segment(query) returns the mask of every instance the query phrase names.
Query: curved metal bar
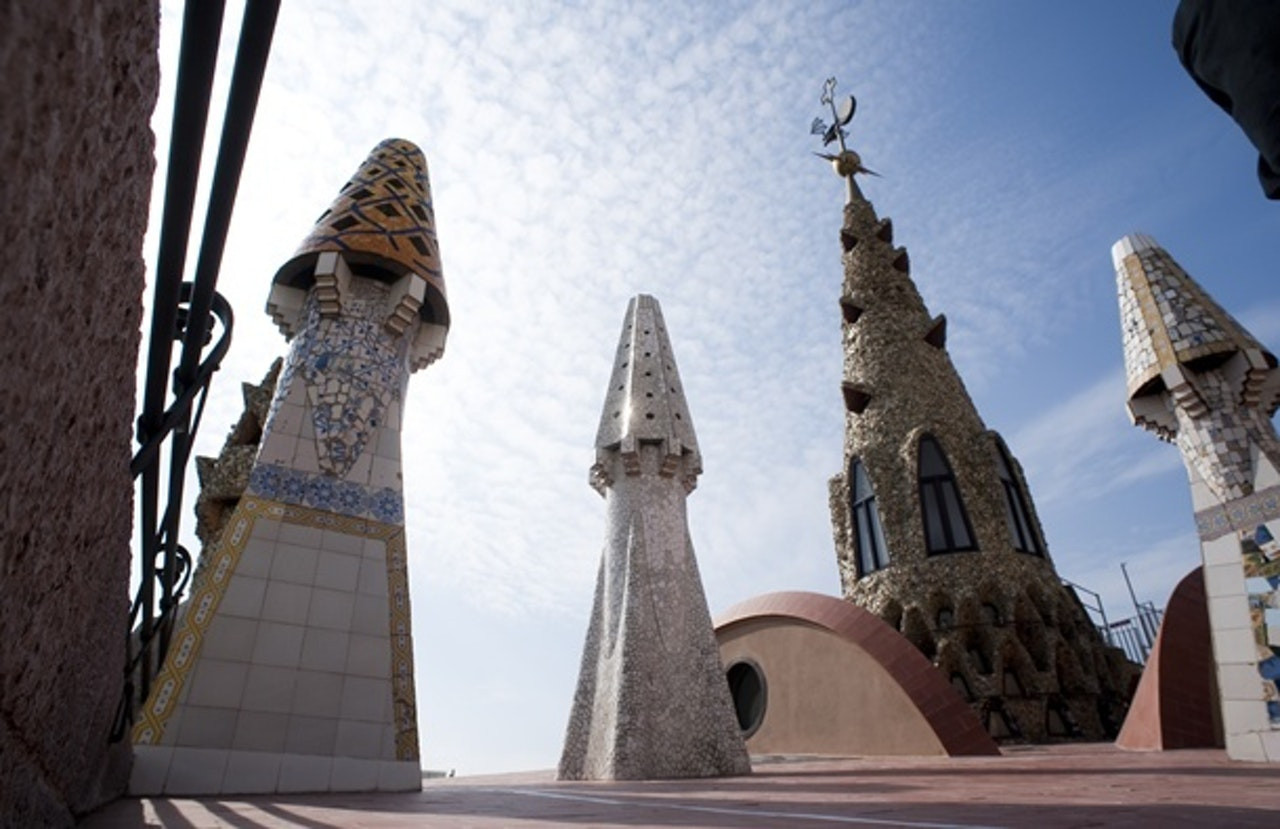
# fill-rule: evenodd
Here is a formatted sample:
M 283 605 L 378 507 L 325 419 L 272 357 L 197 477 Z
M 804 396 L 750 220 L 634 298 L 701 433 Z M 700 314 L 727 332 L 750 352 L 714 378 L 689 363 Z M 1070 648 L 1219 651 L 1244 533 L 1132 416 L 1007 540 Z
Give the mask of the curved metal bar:
M 126 649 L 126 685 L 112 739 L 122 739 L 133 716 L 135 674 L 140 698 L 145 699 L 167 651 L 179 601 L 193 574 L 191 556 L 178 542 L 185 478 L 195 435 L 202 416 L 210 383 L 229 347 L 233 321 L 230 305 L 216 291 L 217 279 L 279 9 L 279 0 L 247 0 L 193 281 L 182 280 L 224 7 L 224 0 L 186 0 L 174 117 L 168 166 L 142 413 L 138 421 L 139 448 L 131 462 L 131 474 L 140 480 L 141 584 L 131 610 Z M 164 407 L 175 338 L 183 343 L 172 382 L 173 403 Z M 160 471 L 166 459 L 169 478 L 167 504 L 160 510 Z M 222 324 L 222 335 L 210 349 L 208 342 L 214 317 Z M 136 623 L 137 653 L 133 652 Z

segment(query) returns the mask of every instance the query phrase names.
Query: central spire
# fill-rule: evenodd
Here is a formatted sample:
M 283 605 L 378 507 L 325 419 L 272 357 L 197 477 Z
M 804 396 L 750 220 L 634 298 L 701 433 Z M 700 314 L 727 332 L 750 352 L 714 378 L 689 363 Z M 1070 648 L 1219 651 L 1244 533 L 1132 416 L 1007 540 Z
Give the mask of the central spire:
M 749 758 L 738 727 L 690 537 L 685 500 L 702 468 L 691 421 L 661 310 L 653 296 L 639 295 L 629 302 L 598 433 L 590 483 L 606 500 L 606 530 L 592 613 L 559 770 L 560 779 L 647 779 L 720 776 L 750 773 Z
M 842 146 L 841 154 L 828 157 L 849 188 L 840 235 L 844 276 L 839 302 L 844 352 L 845 441 L 842 470 L 831 479 L 829 495 L 838 565 L 845 599 L 871 610 L 896 629 L 941 670 L 997 740 L 1100 739 L 1115 733 L 1127 698 L 1122 654 L 1107 647 L 1055 573 L 1022 469 L 1000 436 L 984 423 L 948 353 L 946 316 L 930 313 L 913 280 L 907 248 L 895 244 L 892 220 L 880 217 L 855 184 L 855 175 L 866 172 L 856 154 Z

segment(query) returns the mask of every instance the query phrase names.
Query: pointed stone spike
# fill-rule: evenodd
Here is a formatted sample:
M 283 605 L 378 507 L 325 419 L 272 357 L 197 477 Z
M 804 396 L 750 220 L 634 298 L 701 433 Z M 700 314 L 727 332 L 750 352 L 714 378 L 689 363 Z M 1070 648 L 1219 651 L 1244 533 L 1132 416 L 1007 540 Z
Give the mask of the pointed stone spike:
M 934 347 L 940 349 L 944 349 L 946 340 L 947 322 L 946 318 L 944 314 L 940 314 L 933 319 L 929 328 L 923 338 L 925 342 Z
M 846 382 L 842 384 L 842 391 L 847 411 L 857 414 L 864 412 L 872 398 L 870 391 L 860 384 Z
M 894 244 L 889 221 L 880 218 L 870 202 L 855 192 L 843 209 L 844 234 L 863 240 L 853 254 L 842 256 L 844 276 L 838 296 L 851 298 L 864 310 L 855 327 L 843 324 L 844 455 L 829 492 L 833 535 L 843 594 L 851 602 L 880 610 L 927 658 L 934 659 L 957 624 L 981 629 L 981 659 L 968 654 L 967 646 L 946 659 L 970 690 L 973 703 L 1007 712 L 1006 735 L 1016 728 L 1031 742 L 1050 737 L 1043 713 L 1027 717 L 1018 693 L 1006 703 L 1003 684 L 980 678 L 996 664 L 1011 627 L 979 618 L 976 606 L 994 596 L 1038 596 L 1054 607 L 1072 602 L 1054 570 L 1024 475 L 1010 451 L 984 424 L 944 346 L 943 317 L 930 313 L 913 281 L 907 250 Z M 1068 646 L 1060 631 L 1045 627 L 1024 639 L 1039 654 L 1054 654 L 1061 648 L 1093 653 L 1106 645 L 1091 627 Z M 931 501 L 920 487 L 926 435 L 929 439 L 929 466 L 955 476 L 954 492 Z M 1100 716 L 1079 726 L 1089 740 L 1103 739 L 1110 725 Z M 1073 691 L 1062 695 L 1072 710 L 1096 707 L 1094 698 Z M 964 544 L 935 530 L 947 520 L 964 529 Z M 1107 683 L 1127 688 L 1125 668 L 1107 666 Z M 1025 687 L 1032 666 L 1012 665 Z M 1065 682 L 1051 657 L 1045 673 Z M 928 515 L 937 520 L 931 527 L 920 519 Z M 940 556 L 952 549 L 965 555 Z

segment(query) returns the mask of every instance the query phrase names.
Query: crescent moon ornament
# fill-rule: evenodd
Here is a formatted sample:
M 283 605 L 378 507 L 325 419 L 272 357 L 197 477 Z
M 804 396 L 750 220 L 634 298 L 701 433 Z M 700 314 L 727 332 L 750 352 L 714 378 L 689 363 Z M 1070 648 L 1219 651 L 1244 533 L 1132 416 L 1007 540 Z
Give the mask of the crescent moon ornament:
M 811 133 L 821 135 L 824 146 L 838 142 L 838 153 L 813 153 L 831 162 L 837 175 L 849 181 L 850 196 L 851 200 L 856 192 L 852 177 L 860 174 L 878 176 L 879 174 L 863 165 L 860 156 L 846 145 L 847 132 L 844 128 L 852 119 L 857 109 L 856 97 L 851 94 L 843 96 L 837 101 L 834 92 L 837 80 L 833 77 L 827 79 L 823 86 L 820 102 L 828 108 L 833 118 L 829 127 L 819 118 L 814 120 L 811 125 Z
M 854 115 L 856 110 L 857 103 L 854 95 L 850 95 L 841 101 L 836 110 L 836 116 L 838 124 L 842 126 L 848 124 Z

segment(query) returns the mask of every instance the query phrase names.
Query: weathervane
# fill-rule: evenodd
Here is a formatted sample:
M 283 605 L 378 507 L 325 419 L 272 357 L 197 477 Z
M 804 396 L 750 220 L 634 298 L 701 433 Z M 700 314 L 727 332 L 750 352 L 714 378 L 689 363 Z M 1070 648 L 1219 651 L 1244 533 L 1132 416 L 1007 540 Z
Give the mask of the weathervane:
M 827 105 L 830 109 L 833 120 L 829 127 L 821 118 L 815 118 L 811 125 L 811 134 L 822 135 L 824 147 L 838 141 L 840 154 L 818 153 L 813 154 L 832 162 L 837 175 L 849 179 L 852 196 L 852 179 L 856 173 L 880 175 L 864 167 L 858 154 L 848 149 L 845 143 L 846 132 L 844 128 L 851 120 L 856 110 L 857 102 L 853 95 L 845 96 L 837 103 L 834 93 L 837 81 L 832 77 L 825 81 L 820 102 Z

